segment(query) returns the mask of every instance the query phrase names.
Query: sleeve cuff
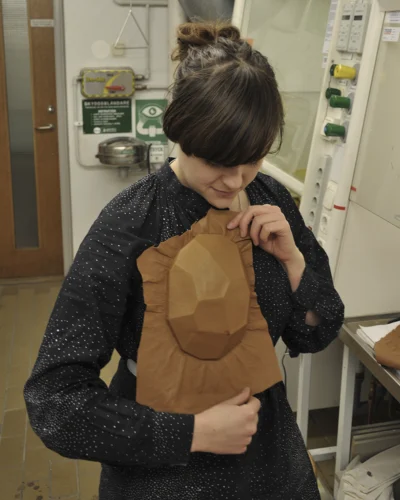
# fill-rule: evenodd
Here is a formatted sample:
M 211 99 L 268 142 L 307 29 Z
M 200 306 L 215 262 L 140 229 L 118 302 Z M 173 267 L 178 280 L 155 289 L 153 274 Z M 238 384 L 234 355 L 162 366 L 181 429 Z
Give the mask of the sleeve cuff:
M 154 418 L 154 433 L 153 437 L 154 441 L 154 456 L 158 465 L 179 465 L 184 466 L 188 464 L 191 454 L 191 448 L 193 439 L 194 427 L 194 415 L 189 415 L 162 413 L 155 413 Z
M 292 295 L 292 300 L 298 305 L 304 307 L 306 311 L 313 309 L 316 303 L 318 297 L 319 289 L 319 282 L 312 269 L 307 265 L 306 266 L 298 288 Z

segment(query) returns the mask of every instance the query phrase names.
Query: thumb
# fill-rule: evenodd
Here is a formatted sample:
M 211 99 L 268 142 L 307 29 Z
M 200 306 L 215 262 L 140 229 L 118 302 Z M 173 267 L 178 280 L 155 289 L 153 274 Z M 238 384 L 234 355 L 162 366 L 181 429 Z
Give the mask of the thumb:
M 230 230 L 234 229 L 238 227 L 243 216 L 243 212 L 240 213 L 232 219 L 232 220 L 227 226 L 228 229 Z
M 241 393 L 234 397 L 226 401 L 225 404 L 231 405 L 234 406 L 240 406 L 245 404 L 249 401 L 251 394 L 250 388 L 245 388 Z

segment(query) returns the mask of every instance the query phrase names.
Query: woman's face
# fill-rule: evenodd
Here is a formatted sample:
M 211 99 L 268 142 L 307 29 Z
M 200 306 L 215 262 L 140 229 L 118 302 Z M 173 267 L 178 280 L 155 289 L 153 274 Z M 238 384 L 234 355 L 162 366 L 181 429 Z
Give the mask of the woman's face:
M 240 165 L 235 167 L 226 167 L 210 165 L 205 160 L 192 156 L 188 156 L 180 150 L 177 160 L 174 161 L 171 166 L 181 183 L 199 194 L 209 202 L 213 206 L 219 209 L 224 209 L 229 208 L 240 191 L 244 190 L 255 178 L 262 164 L 262 159 L 253 164 Z

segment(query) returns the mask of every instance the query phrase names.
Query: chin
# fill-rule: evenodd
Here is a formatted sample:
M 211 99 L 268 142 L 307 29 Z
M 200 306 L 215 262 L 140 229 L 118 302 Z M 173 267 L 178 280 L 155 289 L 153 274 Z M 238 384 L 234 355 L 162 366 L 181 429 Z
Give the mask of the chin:
M 214 207 L 221 210 L 225 209 L 229 209 L 233 202 L 233 200 L 227 199 L 214 198 L 207 201 Z

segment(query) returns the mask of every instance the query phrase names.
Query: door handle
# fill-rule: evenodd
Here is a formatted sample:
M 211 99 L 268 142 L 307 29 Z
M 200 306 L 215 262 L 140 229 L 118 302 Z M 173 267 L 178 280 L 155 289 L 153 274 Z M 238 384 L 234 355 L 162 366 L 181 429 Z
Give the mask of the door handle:
M 34 128 L 38 131 L 50 131 L 55 129 L 55 126 L 52 124 L 48 124 L 48 125 L 37 127 Z

